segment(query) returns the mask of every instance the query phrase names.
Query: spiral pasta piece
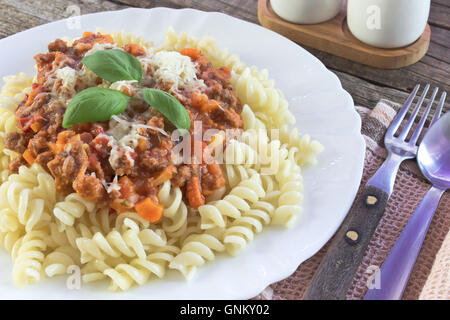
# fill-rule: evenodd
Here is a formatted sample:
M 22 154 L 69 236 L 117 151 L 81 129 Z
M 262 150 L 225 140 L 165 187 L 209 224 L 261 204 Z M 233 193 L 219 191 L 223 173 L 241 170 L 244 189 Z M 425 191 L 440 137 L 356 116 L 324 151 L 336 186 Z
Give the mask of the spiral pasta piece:
M 280 163 L 280 170 L 276 173 L 276 178 L 280 186 L 280 195 L 278 201 L 278 206 L 273 216 L 272 224 L 283 225 L 287 227 L 292 227 L 297 217 L 302 212 L 301 203 L 303 199 L 302 190 L 303 192 L 303 181 L 300 167 L 294 162 L 288 159 L 286 159 Z
M 8 228 L 13 228 L 10 226 L 19 223 L 25 226 L 27 232 L 46 224 L 52 219 L 48 211 L 45 207 L 45 200 L 34 195 L 33 192 L 34 188 L 39 186 L 38 174 L 42 172 L 36 167 L 29 168 L 21 167 L 18 174 L 16 174 L 9 176 L 8 180 L 0 186 L 0 211 L 8 216 L 6 221 Z
M 137 256 L 145 258 L 146 256 L 145 250 L 142 243 L 138 237 L 138 233 L 134 228 L 130 228 L 122 233 L 117 230 L 113 230 L 105 236 L 100 232 L 95 233 L 91 239 L 83 237 L 76 239 L 76 244 L 81 253 L 81 262 L 84 263 L 88 262 L 94 259 L 103 260 L 107 257 L 119 257 L 120 255 L 124 255 L 128 257 L 133 257 Z
M 118 258 L 122 255 L 131 258 L 135 257 L 146 258 L 146 248 L 164 246 L 167 241 L 165 234 L 162 230 L 158 229 L 155 231 L 151 229 L 140 229 L 137 223 L 127 218 L 124 222 L 124 230 L 118 230 L 114 229 L 105 236 L 100 232 L 96 232 L 91 238 L 81 237 L 76 239 L 76 244 L 81 253 L 81 262 L 85 263 L 95 259 L 104 260 L 108 257 Z
M 5 133 L 4 132 L 0 132 L 0 184 L 1 184 L 7 180 L 9 175 L 10 175 L 9 169 L 8 167 L 11 159 L 9 158 L 12 158 L 5 153 L 4 138 Z
M 248 167 L 258 164 L 259 161 L 257 152 L 253 148 L 247 144 L 233 139 L 228 144 L 225 150 L 224 159 L 226 164 L 239 165 L 243 166 Z
M 63 224 L 69 226 L 73 226 L 75 219 L 79 218 L 86 212 L 90 212 L 94 211 L 96 204 L 88 201 L 87 201 L 80 196 L 76 193 L 72 193 L 67 196 L 63 201 L 56 203 L 55 207 L 53 211 L 54 216 Z
M 169 269 L 175 269 L 181 272 L 187 280 L 191 280 L 193 277 L 198 267 L 202 265 L 207 261 L 212 261 L 215 257 L 215 252 L 223 252 L 225 249 L 224 245 L 218 239 L 212 235 L 204 233 L 205 234 L 194 234 L 189 236 L 185 241 L 180 253 L 173 258 L 169 265 Z
M 274 176 L 270 175 L 261 175 L 261 179 L 263 188 L 265 192 L 265 197 L 264 195 L 263 200 L 268 202 L 274 205 L 278 202 L 278 200 L 280 193 L 278 182 L 276 180 Z
M 252 168 L 248 168 L 241 166 L 230 165 L 232 164 L 228 165 L 224 165 L 225 173 L 227 184 L 229 190 L 238 185 L 240 182 L 249 178 L 254 174 L 258 172 Z
M 156 251 L 148 254 L 146 258 L 139 258 L 133 259 L 129 264 L 119 264 L 114 268 L 110 268 L 103 271 L 104 274 L 111 278 L 111 283 L 109 289 L 113 291 L 119 290 L 127 290 L 134 284 L 143 285 L 148 281 L 151 275 L 154 275 L 159 278 L 164 277 L 168 265 L 173 259 L 176 254 L 180 251 L 178 247 L 169 245 L 160 248 Z
M 15 96 L 18 94 L 23 93 L 24 90 L 30 87 L 31 87 L 33 78 L 32 77 L 28 77 L 24 72 L 22 72 L 16 75 L 11 75 L 3 77 L 3 80 L 4 84 L 1 90 L 0 95 L 5 96 Z
M 18 173 L 10 175 L 8 179 L 10 181 L 15 182 L 19 182 L 24 183 L 33 187 L 38 187 L 40 182 L 39 182 L 38 178 L 39 174 L 44 174 L 46 173 L 43 168 L 39 165 L 35 163 L 30 167 L 25 166 L 21 166 L 18 171 Z
M 243 107 L 241 114 L 244 124 L 244 128 L 247 130 L 251 129 L 258 130 L 266 130 L 266 127 L 263 121 L 258 118 L 257 116 L 246 103 Z
M 6 155 L 2 154 L 0 149 L 0 184 L 1 184 L 7 180 L 10 174 L 8 167 L 10 160 L 10 158 Z M 4 139 L 1 136 L 0 135 L 0 140 Z
M 11 232 L 15 231 L 19 229 L 21 225 L 18 219 L 16 212 L 15 212 L 9 208 L 3 208 L 1 209 L 0 210 L 0 232 Z
M 16 242 L 23 236 L 25 232 L 23 228 L 19 228 L 14 231 L 6 231 L 0 230 L 0 242 L 1 246 L 7 250 L 8 252 L 12 251 Z
M 66 274 L 68 267 L 80 264 L 80 256 L 79 252 L 70 246 L 64 246 L 56 249 L 47 255 L 44 259 L 43 263 L 43 267 L 45 274 L 49 277 Z
M 241 213 L 250 210 L 250 206 L 249 203 L 253 203 L 265 196 L 265 193 L 260 178 L 258 174 L 254 174 L 251 178 L 240 182 L 237 186 L 232 189 L 229 194 L 222 199 L 217 201 L 212 204 L 206 204 L 198 208 L 202 221 L 201 226 L 202 229 L 208 229 L 217 227 L 221 228 L 225 228 L 228 218 L 236 219 L 241 217 Z
M 112 230 L 114 223 L 116 219 L 116 228 L 122 226 L 117 223 L 117 215 L 113 213 L 112 214 L 108 208 L 104 208 L 97 210 L 91 210 L 87 209 L 87 212 L 80 217 L 80 222 L 86 225 L 90 225 L 91 229 L 102 232 L 106 234 Z
M 294 153 L 293 157 L 296 163 L 301 167 L 311 166 L 316 164 L 318 155 L 324 150 L 323 146 L 316 140 L 311 140 L 311 137 L 307 134 L 300 136 L 297 128 L 290 130 L 288 126 L 286 124 L 280 128 L 279 134 L 279 138 L 282 143 L 287 145 L 288 148 L 292 149 Z
M 35 230 L 28 232 L 21 238 L 16 241 L 12 249 L 12 254 L 14 262 L 13 269 L 13 280 L 16 285 L 21 286 L 38 282 L 43 278 L 43 263 L 45 256 L 45 251 L 47 248 L 45 237 L 47 233 L 45 230 Z
M 119 215 L 113 214 L 109 214 L 109 218 L 113 223 L 113 224 L 117 230 L 121 230 L 125 225 L 125 221 L 127 218 L 133 220 L 136 224 L 140 225 L 141 228 L 144 229 L 148 228 L 150 226 L 150 222 L 147 220 L 141 217 L 137 212 L 133 211 L 128 211 L 126 212 L 120 213 Z M 107 233 L 111 230 L 106 231 L 106 229 L 102 230 L 106 233 Z M 106 220 L 106 218 L 102 216 L 102 220 Z M 98 214 L 94 216 L 98 217 Z
M 82 266 L 81 271 L 82 276 L 82 280 L 84 283 L 88 283 L 105 279 L 108 277 L 104 273 L 105 270 L 113 268 L 121 264 L 127 264 L 130 260 L 122 256 L 121 257 L 115 258 L 109 257 L 103 261 L 104 260 L 94 260 L 90 261 Z
M 188 210 L 183 200 L 182 195 L 180 188 L 172 188 L 170 181 L 166 181 L 162 186 L 159 191 L 158 196 L 160 203 L 164 206 L 162 226 L 164 230 L 169 236 L 174 237 L 172 236 L 178 237 L 183 233 L 186 228 L 187 224 L 187 218 Z
M 262 200 L 258 200 L 252 204 L 250 210 L 243 212 L 241 217 L 235 219 L 232 223 L 228 225 L 224 232 L 223 238 L 223 242 L 228 253 L 234 256 L 237 255 L 247 247 L 247 243 L 253 240 L 256 233 L 260 233 L 266 225 L 270 224 L 273 215 L 275 210 L 274 206 L 268 202 Z
M 33 189 L 33 193 L 34 197 L 46 200 L 45 201 L 45 206 L 47 210 L 51 211 L 54 207 L 59 196 L 56 190 L 55 181 L 52 176 L 36 164 L 38 168 L 37 175 L 36 174 L 37 185 Z
M 69 226 L 56 223 L 51 225 L 52 232 L 51 236 L 55 243 L 60 244 L 60 245 L 64 244 L 64 239 L 66 239 L 70 246 L 75 247 L 73 248 L 78 248 L 77 243 L 77 239 L 81 238 L 84 239 L 91 239 L 95 233 L 100 232 L 99 230 L 94 227 L 90 226 L 90 225 L 79 222 L 73 226 Z M 57 234 L 64 234 L 66 237 L 57 237 Z
M 16 75 L 7 76 L 3 78 L 4 84 L 1 90 L 0 95 L 0 133 L 6 133 L 16 131 L 16 122 L 14 114 L 15 111 L 20 102 L 24 99 L 26 93 L 29 93 L 32 80 L 32 78 L 27 77 L 25 73 L 21 73 Z
M 288 104 L 281 91 L 278 90 L 272 87 L 265 87 L 258 78 L 253 75 L 250 68 L 246 68 L 241 74 L 238 74 L 233 72 L 231 81 L 234 86 L 239 97 L 242 103 L 247 104 L 256 112 L 264 112 L 267 116 L 265 125 L 270 128 L 273 127 L 277 128 L 286 123 L 290 124 L 295 123 L 295 119 L 288 109 Z

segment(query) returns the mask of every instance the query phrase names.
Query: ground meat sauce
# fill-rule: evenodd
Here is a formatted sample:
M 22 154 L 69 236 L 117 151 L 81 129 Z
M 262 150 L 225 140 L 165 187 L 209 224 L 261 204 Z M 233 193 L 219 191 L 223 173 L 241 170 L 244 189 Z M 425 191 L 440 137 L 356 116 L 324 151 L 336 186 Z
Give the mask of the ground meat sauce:
M 132 209 L 144 200 L 149 199 L 155 205 L 159 205 L 157 196 L 160 186 L 169 179 L 173 186 L 181 188 L 185 199 L 190 206 L 196 208 L 205 203 L 205 198 L 215 190 L 223 188 L 225 181 L 221 167 L 215 162 L 206 164 L 205 158 L 198 164 L 188 164 L 178 163 L 173 155 L 173 149 L 176 144 L 164 131 L 169 133 L 175 128 L 158 112 L 148 112 L 149 107 L 142 101 L 133 101 L 120 117 L 129 123 L 143 124 L 137 129 L 139 138 L 135 147 L 126 149 L 116 148 L 113 166 L 110 161 L 113 147 L 109 133 L 111 121 L 82 123 L 74 126 L 69 130 L 62 128 L 62 122 L 68 102 L 58 98 L 66 93 L 61 80 L 49 83 L 48 76 L 58 70 L 67 67 L 79 72 L 83 67 L 81 61 L 85 54 L 97 44 L 113 44 L 111 36 L 85 32 L 84 36 L 69 46 L 66 42 L 58 39 L 48 45 L 49 53 L 35 55 L 38 72 L 37 79 L 30 94 L 26 96 L 16 111 L 17 126 L 21 133 L 9 133 L 5 140 L 6 146 L 22 155 L 10 163 L 10 169 L 15 173 L 21 165 L 37 162 L 47 170 L 55 179 L 57 191 L 64 195 L 76 192 L 85 199 L 111 208 L 118 213 Z M 209 128 L 224 129 L 239 129 L 244 126 L 240 115 L 242 107 L 230 83 L 231 74 L 228 68 L 214 68 L 200 52 L 194 49 L 184 49 L 179 53 L 189 57 L 196 66 L 198 80 L 203 80 L 204 84 L 203 90 L 178 90 L 170 92 L 186 107 L 192 122 L 201 120 L 204 130 Z M 127 45 L 121 49 L 138 57 L 146 54 L 145 50 L 137 45 Z M 74 87 L 76 93 L 86 88 L 85 84 L 77 82 Z M 156 88 L 169 91 L 169 86 L 159 83 Z M 97 78 L 92 86 L 102 83 L 102 79 Z

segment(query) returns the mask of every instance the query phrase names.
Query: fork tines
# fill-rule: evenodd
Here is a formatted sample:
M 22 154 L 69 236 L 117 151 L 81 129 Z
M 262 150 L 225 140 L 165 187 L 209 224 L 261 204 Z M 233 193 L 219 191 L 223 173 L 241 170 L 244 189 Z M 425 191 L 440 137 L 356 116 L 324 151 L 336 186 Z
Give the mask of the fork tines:
M 431 84 L 427 84 L 424 88 L 420 97 L 415 105 L 410 117 L 396 138 L 406 142 L 407 139 L 410 135 L 411 137 L 407 143 L 411 146 L 415 146 L 417 143 L 424 127 L 428 116 L 432 107 L 437 94 L 439 90 L 437 87 L 433 90 L 432 94 L 420 120 L 411 136 L 411 129 L 413 126 L 428 92 Z M 400 127 L 409 110 L 421 85 L 417 84 L 396 116 L 387 131 L 386 135 L 393 137 Z M 446 92 L 443 92 L 430 124 L 430 126 L 434 124 L 440 116 L 446 99 Z

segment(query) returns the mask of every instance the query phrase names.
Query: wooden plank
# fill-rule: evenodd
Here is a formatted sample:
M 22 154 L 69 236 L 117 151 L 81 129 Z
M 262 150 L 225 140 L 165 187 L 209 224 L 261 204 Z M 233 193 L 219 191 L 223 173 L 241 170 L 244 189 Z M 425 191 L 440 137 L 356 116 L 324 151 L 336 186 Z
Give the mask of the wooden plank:
M 8 4 L 1 0 L 0 5 L 0 39 L 5 37 L 35 26 L 48 22 L 47 20 L 27 14 L 25 14 L 13 6 Z
M 307 47 L 303 47 L 307 50 L 321 60 L 329 68 L 340 71 L 378 85 L 385 87 L 395 88 L 407 92 L 411 90 L 417 83 L 430 83 L 435 86 L 439 86 L 450 93 L 450 80 L 448 76 L 450 69 L 449 63 L 442 63 L 430 57 L 424 57 L 420 62 L 405 68 L 393 70 L 384 70 L 362 65 L 352 61 L 342 58 L 314 49 Z M 429 61 L 429 63 L 424 63 L 424 61 Z
M 78 0 L 69 2 L 62 0 L 56 0 L 48 1 L 40 0 L 36 1 L 30 0 L 21 0 L 17 1 L 7 0 L 0 0 L 0 38 L 2 38 L 16 33 L 45 23 L 69 17 L 71 12 L 66 11 L 69 5 L 77 5 L 80 9 L 82 14 L 97 12 L 108 10 L 117 10 L 125 7 L 108 1 L 102 1 L 101 3 L 93 2 L 89 2 Z
M 113 0 L 114 3 L 136 7 L 147 8 L 159 7 L 160 6 L 174 8 L 194 8 L 198 10 L 220 12 L 231 15 L 238 18 L 255 23 L 258 23 L 256 14 L 257 10 L 257 0 L 216 0 L 212 1 L 196 0 L 155 0 L 151 1 L 143 0 Z
M 441 27 L 446 29 L 450 29 L 450 7 L 439 4 L 435 2 L 432 2 L 430 10 L 429 23 L 432 25 Z
M 438 44 L 446 48 L 450 48 L 450 30 L 442 28 L 435 26 L 430 26 L 431 28 L 431 42 L 434 43 Z
M 343 88 L 349 92 L 352 95 L 355 105 L 367 107 L 373 109 L 380 99 L 386 99 L 401 104 L 405 101 L 410 92 L 406 92 L 392 88 L 385 87 L 368 82 L 343 72 L 331 69 L 338 76 L 342 83 Z M 444 112 L 450 111 L 450 100 L 448 97 L 444 108 Z M 430 100 L 426 99 L 426 103 Z
M 432 3 L 434 3 L 442 5 L 448 7 L 450 7 L 450 2 L 447 0 L 432 0 Z

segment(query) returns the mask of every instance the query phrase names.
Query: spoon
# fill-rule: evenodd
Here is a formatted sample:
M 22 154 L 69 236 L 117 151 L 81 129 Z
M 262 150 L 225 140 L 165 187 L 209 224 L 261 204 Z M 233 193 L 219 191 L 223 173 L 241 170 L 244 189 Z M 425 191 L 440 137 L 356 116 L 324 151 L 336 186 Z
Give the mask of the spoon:
M 425 177 L 432 183 L 432 187 L 427 193 L 410 219 L 381 268 L 379 274 L 379 288 L 370 288 L 364 298 L 366 300 L 397 300 L 401 298 L 413 268 L 434 213 L 444 192 L 450 188 L 450 112 L 448 112 L 434 124 L 431 127 L 425 135 L 418 149 L 417 160 L 420 169 Z

